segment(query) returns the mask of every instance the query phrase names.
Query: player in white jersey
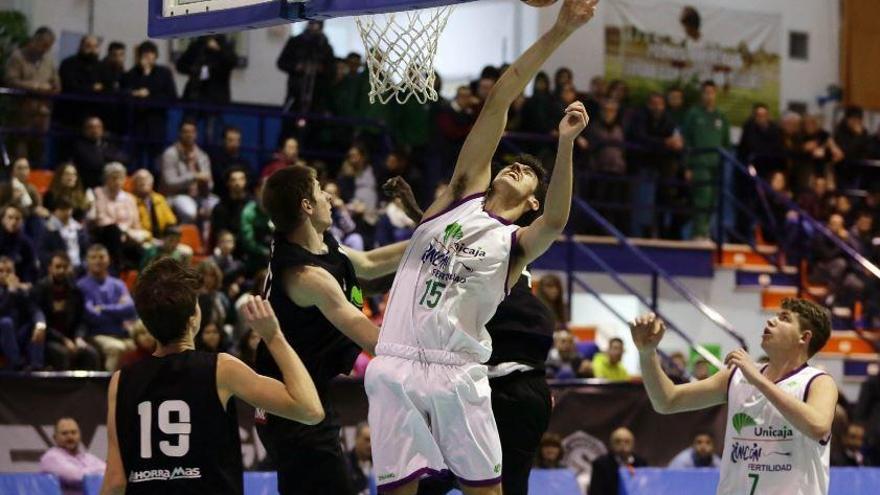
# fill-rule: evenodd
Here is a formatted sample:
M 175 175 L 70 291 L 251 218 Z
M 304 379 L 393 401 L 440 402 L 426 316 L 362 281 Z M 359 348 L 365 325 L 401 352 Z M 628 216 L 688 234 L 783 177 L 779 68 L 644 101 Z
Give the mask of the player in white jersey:
M 763 333 L 761 346 L 770 361 L 760 369 L 743 349 L 732 351 L 725 359 L 727 368 L 704 380 L 676 386 L 662 371 L 656 350 L 665 330 L 663 322 L 651 314 L 637 318 L 631 325 L 633 339 L 639 351 L 644 383 L 654 409 L 663 414 L 700 409 L 724 403 L 729 405 L 718 495 L 823 495 L 828 493 L 830 438 L 838 391 L 833 379 L 822 371 L 810 366 L 807 361 L 824 346 L 830 336 L 830 317 L 827 311 L 814 303 L 801 299 L 785 299 L 780 312 L 768 321 Z
M 495 85 L 461 151 L 448 190 L 433 203 L 413 235 L 395 278 L 376 349 L 377 356 L 366 371 L 365 385 L 370 401 L 369 417 L 374 467 L 380 491 L 398 494 L 414 494 L 422 476 L 447 472 L 457 477 L 466 494 L 501 493 L 501 448 L 493 415 L 486 367 L 482 365 L 491 355 L 491 340 L 485 326 L 526 265 L 543 253 L 561 233 L 567 222 L 571 203 L 573 142 L 589 122 L 586 110 L 580 102 L 569 105 L 559 126 L 559 148 L 550 184 L 543 186 L 544 169 L 536 159 L 523 157 L 491 178 L 491 163 L 503 133 L 509 108 L 556 48 L 576 30 L 592 18 L 598 0 L 565 0 L 555 25 L 509 67 Z M 526 227 L 513 225 L 523 216 L 540 212 L 544 212 Z

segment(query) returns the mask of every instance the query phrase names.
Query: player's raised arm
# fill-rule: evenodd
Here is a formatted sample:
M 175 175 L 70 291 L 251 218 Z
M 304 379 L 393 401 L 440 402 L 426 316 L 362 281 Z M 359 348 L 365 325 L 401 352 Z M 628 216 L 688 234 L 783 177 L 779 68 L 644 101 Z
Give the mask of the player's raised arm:
M 599 0 L 565 0 L 555 24 L 508 68 L 492 89 L 473 128 L 469 134 L 459 155 L 449 189 L 424 213 L 429 217 L 441 211 L 454 201 L 469 195 L 485 191 L 489 184 L 491 173 L 491 161 L 505 128 L 509 108 L 553 52 L 576 30 L 592 18 Z
M 395 272 L 406 249 L 408 242 L 404 241 L 366 251 L 358 251 L 341 245 L 340 248 L 346 255 L 352 263 L 358 278 L 368 280 L 376 279 Z
M 306 424 L 316 424 L 323 420 L 325 414 L 313 381 L 301 360 L 283 336 L 278 322 L 269 302 L 257 296 L 246 302 L 242 307 L 242 315 L 247 325 L 260 335 L 282 374 L 283 383 L 273 378 L 259 375 L 237 358 L 225 353 L 218 354 L 217 380 L 220 395 L 224 405 L 233 394 L 254 406 L 265 410 L 269 413 Z
M 638 350 L 644 385 L 654 409 L 661 414 L 669 414 L 706 408 L 726 402 L 727 385 L 731 370 L 724 369 L 704 380 L 680 385 L 675 385 L 662 369 L 656 350 L 665 332 L 665 324 L 651 312 L 635 319 L 630 325 L 633 340 Z

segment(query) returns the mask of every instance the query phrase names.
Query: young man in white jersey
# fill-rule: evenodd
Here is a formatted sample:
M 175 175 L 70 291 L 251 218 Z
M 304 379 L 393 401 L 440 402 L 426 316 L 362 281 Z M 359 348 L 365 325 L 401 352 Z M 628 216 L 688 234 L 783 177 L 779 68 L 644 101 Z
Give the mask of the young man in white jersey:
M 732 351 L 725 359 L 727 368 L 704 380 L 676 386 L 663 372 L 656 351 L 665 331 L 664 323 L 652 313 L 638 318 L 631 325 L 632 337 L 639 352 L 644 384 L 655 410 L 665 415 L 728 403 L 728 416 L 718 494 L 779 495 L 823 495 L 829 492 L 829 444 L 838 391 L 833 379 L 822 371 L 810 366 L 807 361 L 824 346 L 830 336 L 830 317 L 827 311 L 814 303 L 801 299 L 785 299 L 780 312 L 768 321 L 763 333 L 761 346 L 770 361 L 760 369 L 743 349 Z
M 543 253 L 561 233 L 567 223 L 571 201 L 573 142 L 589 122 L 582 103 L 569 105 L 559 126 L 559 148 L 552 177 L 544 195 L 543 168 L 535 159 L 521 159 L 491 177 L 491 163 L 503 133 L 509 108 L 555 49 L 576 30 L 592 18 L 598 0 L 565 0 L 555 25 L 513 63 L 495 85 L 461 151 L 448 190 L 431 205 L 412 237 L 396 274 L 374 358 L 366 372 L 365 386 L 370 400 L 369 417 L 375 474 L 381 492 L 400 494 L 415 494 L 420 477 L 435 474 L 454 474 L 466 494 L 501 493 L 501 448 L 492 409 L 486 362 L 492 353 L 491 340 L 485 326 L 509 289 L 516 282 L 525 266 Z M 513 223 L 525 215 L 539 212 L 544 211 L 532 224 L 521 228 Z

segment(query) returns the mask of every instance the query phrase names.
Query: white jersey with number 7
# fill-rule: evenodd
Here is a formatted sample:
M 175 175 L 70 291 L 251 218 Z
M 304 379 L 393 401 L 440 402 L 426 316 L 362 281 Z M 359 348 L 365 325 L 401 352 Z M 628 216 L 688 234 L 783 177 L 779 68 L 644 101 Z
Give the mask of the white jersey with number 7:
M 721 495 L 824 495 L 828 494 L 829 480 L 830 435 L 821 441 L 815 440 L 794 428 L 765 396 L 747 381 L 739 369 L 735 369 L 731 376 L 728 388 L 728 413 L 720 481 L 717 493 Z M 812 381 L 817 377 L 826 373 L 818 369 L 805 365 L 775 383 L 785 392 L 803 401 L 807 400 Z

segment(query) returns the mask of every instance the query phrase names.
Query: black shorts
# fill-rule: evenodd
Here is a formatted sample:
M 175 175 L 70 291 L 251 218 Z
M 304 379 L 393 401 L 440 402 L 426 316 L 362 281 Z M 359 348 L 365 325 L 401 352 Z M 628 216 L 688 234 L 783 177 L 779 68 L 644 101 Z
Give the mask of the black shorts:
M 278 490 L 280 495 L 354 495 L 355 491 L 353 487 L 346 459 L 340 444 L 340 425 L 328 414 L 327 418 L 317 425 L 311 426 L 269 415 L 265 424 L 257 424 L 256 429 L 269 457 L 276 467 L 278 479 Z

